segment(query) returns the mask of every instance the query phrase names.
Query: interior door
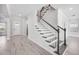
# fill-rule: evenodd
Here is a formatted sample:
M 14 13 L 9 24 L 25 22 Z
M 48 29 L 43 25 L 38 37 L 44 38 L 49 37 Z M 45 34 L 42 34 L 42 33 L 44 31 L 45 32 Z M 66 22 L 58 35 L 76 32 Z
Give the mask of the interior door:
M 14 25 L 14 33 L 12 34 L 16 35 L 20 35 L 21 34 L 20 31 L 21 27 L 20 29 L 20 24 L 18 23 L 14 23 L 13 27 Z
M 12 20 L 12 35 L 20 35 L 21 33 L 21 22 L 19 17 L 13 17 Z
M 26 31 L 27 25 L 26 20 L 20 17 L 15 17 L 12 22 L 12 35 L 26 35 Z

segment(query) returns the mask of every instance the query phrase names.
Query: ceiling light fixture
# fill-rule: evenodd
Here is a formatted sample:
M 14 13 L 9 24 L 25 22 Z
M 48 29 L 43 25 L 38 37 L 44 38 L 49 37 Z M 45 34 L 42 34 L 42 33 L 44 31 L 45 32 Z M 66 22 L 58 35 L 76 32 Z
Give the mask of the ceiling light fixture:
M 73 10 L 73 8 L 69 8 L 69 10 Z
M 22 16 L 22 14 L 18 14 L 18 16 Z

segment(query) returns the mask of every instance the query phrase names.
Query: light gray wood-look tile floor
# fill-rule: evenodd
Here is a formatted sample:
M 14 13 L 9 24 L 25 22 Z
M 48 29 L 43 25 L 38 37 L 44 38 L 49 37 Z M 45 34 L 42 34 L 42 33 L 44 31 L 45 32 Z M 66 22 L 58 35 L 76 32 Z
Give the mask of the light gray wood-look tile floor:
M 47 52 L 47 51 L 36 44 L 34 43 L 26 37 L 24 36 L 14 36 L 10 39 L 12 40 L 6 40 L 5 38 L 1 37 L 0 38 L 0 55 L 51 55 L 51 53 Z M 64 54 L 67 55 L 79 55 L 79 37 L 68 37 L 67 42 L 67 49 L 66 49 Z
M 66 49 L 64 54 L 67 55 L 79 55 L 79 37 L 68 37 L 67 42 L 67 49 Z
M 26 37 L 24 36 L 13 36 L 11 39 L 11 40 L 0 39 L 0 55 L 51 55 L 51 53 L 47 52 L 47 51 L 36 44 L 34 43 Z

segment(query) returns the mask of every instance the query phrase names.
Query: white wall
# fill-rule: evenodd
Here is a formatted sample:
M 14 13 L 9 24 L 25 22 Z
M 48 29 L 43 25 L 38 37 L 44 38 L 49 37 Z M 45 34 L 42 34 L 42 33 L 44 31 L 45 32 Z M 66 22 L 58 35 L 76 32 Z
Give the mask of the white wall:
M 10 20 L 8 16 L 9 16 L 8 11 L 6 4 L 0 4 L 0 17 L 2 18 L 3 22 L 6 22 L 6 31 L 7 37 L 6 35 L 8 41 L 10 38 Z M 0 20 L 1 20 L 1 19 L 0 18 Z
M 8 16 L 8 12 L 7 9 L 6 4 L 0 4 L 0 16 L 6 16 L 7 17 Z
M 33 22 L 33 24 L 35 24 L 35 22 L 37 22 L 37 20 L 33 19 L 32 17 L 38 18 L 36 17 L 36 14 L 35 14 L 37 10 L 42 6 L 42 4 L 12 4 L 10 5 L 10 4 L 8 5 L 9 13 L 10 13 L 10 19 L 11 19 L 11 23 L 13 24 L 11 25 L 12 26 L 11 29 L 12 31 L 11 32 L 12 32 L 12 35 L 18 34 L 17 35 L 23 35 L 26 34 L 26 32 L 27 31 L 26 28 L 27 28 L 27 22 L 28 22 L 28 20 Z M 14 23 L 19 23 L 20 24 L 20 28 L 18 27 L 18 28 L 14 28 L 15 26 L 14 26 Z M 31 28 L 33 25 L 31 25 L 32 23 L 30 22 Z M 32 30 L 32 29 L 29 29 L 29 30 Z M 28 18 L 28 19 L 27 18 Z M 31 18 L 31 19 L 30 18 Z M 19 28 L 19 29 L 18 28 Z M 32 35 L 32 34 L 31 34 Z
M 44 20 L 45 20 L 49 23 L 56 28 L 57 28 L 57 22 L 58 24 L 57 15 L 57 10 L 51 9 L 46 12 L 48 13 L 45 13 L 44 17 L 43 15 Z
M 68 19 L 68 17 L 64 14 L 62 9 L 58 9 L 58 25 L 64 28 L 66 27 Z
M 68 26 L 67 21 L 68 23 L 68 17 L 64 14 L 62 9 L 58 9 L 58 25 L 62 27 L 62 28 L 66 28 L 66 36 L 69 36 L 67 35 L 68 33 Z M 64 40 L 64 31 L 60 29 L 60 39 L 63 40 Z
M 74 16 L 68 20 L 68 32 L 69 36 L 72 36 L 79 37 L 79 18 L 75 16 Z
M 59 25 L 64 28 L 65 27 L 67 31 L 65 32 L 67 32 L 67 36 L 72 36 L 79 37 L 79 20 L 78 16 L 74 16 L 70 17 L 66 16 L 62 9 L 59 9 L 59 13 L 58 18 L 59 19 L 58 22 Z

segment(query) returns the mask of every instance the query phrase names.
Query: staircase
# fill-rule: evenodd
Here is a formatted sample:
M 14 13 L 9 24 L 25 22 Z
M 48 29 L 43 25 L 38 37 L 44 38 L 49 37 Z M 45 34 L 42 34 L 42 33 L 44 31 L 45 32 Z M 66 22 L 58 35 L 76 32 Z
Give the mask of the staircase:
M 64 50 L 65 52 L 66 46 L 64 45 L 64 41 L 60 40 L 59 41 L 59 53 L 57 52 L 58 46 L 57 47 L 58 42 L 58 38 L 57 33 L 56 33 L 52 31 L 51 31 L 43 25 L 41 24 L 37 24 L 39 25 L 35 25 L 35 27 L 37 31 L 40 35 L 43 39 L 44 37 L 44 41 L 49 44 L 47 45 L 50 47 L 51 47 L 56 54 L 63 54 Z
M 60 54 L 63 54 L 64 51 L 65 51 L 66 48 L 66 29 L 59 26 L 58 25 L 56 25 L 57 27 L 55 27 L 53 26 L 54 23 L 51 23 L 50 25 L 49 21 L 44 20 L 48 18 L 49 19 L 47 16 L 50 14 L 48 13 L 48 15 L 45 15 L 48 10 L 52 8 L 52 6 L 49 5 L 42 8 L 42 10 L 40 11 L 40 15 L 39 16 L 40 17 L 40 22 L 37 25 L 35 25 L 35 28 L 36 30 L 40 35 L 42 38 L 44 38 L 44 40 L 45 42 L 48 43 L 48 46 L 52 48 L 52 51 L 57 54 L 60 55 Z M 60 29 L 64 32 L 64 40 L 62 40 L 60 39 Z M 47 18 L 45 18 L 46 16 Z M 46 8 L 44 9 L 44 8 Z M 53 8 L 55 10 L 55 9 Z M 44 11 L 42 12 L 42 11 Z M 54 18 L 55 19 L 55 18 Z

